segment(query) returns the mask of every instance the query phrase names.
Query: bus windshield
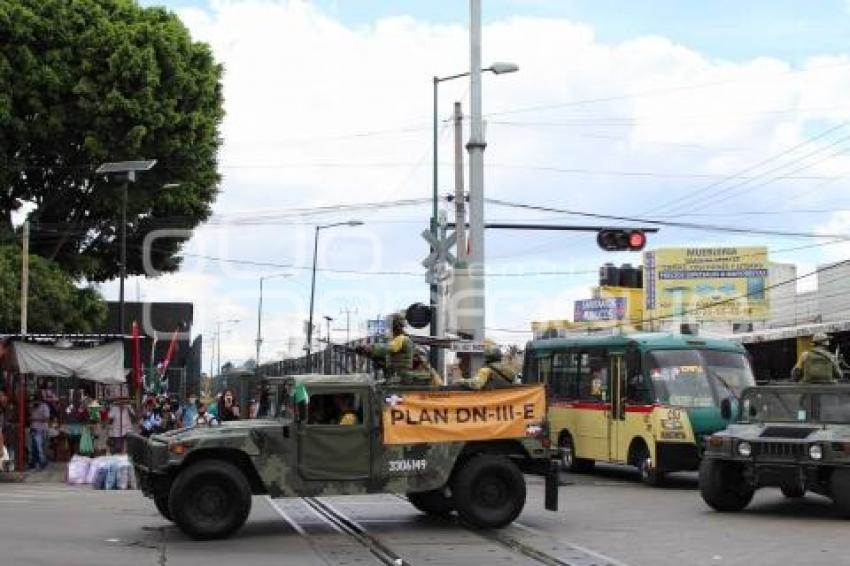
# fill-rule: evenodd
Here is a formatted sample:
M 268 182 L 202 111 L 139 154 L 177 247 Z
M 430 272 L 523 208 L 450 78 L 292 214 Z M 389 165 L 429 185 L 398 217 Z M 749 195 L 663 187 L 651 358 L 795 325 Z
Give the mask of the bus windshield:
M 655 391 L 656 402 L 685 407 L 715 407 L 723 398 L 738 397 L 744 388 L 754 384 L 754 379 L 750 365 L 745 355 L 741 353 L 713 350 L 657 350 L 647 353 L 647 366 Z

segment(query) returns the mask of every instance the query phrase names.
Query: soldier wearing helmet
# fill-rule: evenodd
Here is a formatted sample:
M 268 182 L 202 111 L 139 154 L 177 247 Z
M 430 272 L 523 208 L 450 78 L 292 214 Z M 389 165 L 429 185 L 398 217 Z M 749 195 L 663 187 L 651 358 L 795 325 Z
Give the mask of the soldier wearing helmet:
M 792 378 L 803 383 L 831 383 L 842 378 L 842 371 L 834 355 L 828 350 L 829 338 L 825 333 L 815 333 L 812 338 L 812 348 L 802 353 L 797 363 L 792 370 Z
M 391 382 L 397 382 L 406 381 L 413 368 L 414 356 L 414 345 L 412 341 L 404 332 L 405 320 L 402 315 L 393 315 L 391 324 L 393 338 L 386 344 L 376 344 L 372 346 L 358 346 L 357 351 L 383 364 L 387 380 Z
M 507 364 L 502 363 L 502 351 L 497 347 L 491 346 L 485 349 L 485 363 L 473 378 L 462 379 L 457 382 L 461 384 L 476 390 L 506 387 L 516 382 L 516 375 Z

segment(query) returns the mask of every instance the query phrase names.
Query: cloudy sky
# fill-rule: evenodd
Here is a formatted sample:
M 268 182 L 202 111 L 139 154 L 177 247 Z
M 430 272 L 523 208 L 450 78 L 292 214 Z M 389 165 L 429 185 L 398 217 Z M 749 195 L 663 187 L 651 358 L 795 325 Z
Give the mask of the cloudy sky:
M 485 191 L 487 198 L 576 211 L 828 235 L 850 233 L 850 98 L 850 54 L 845 42 L 850 30 L 850 4 L 837 0 L 814 3 L 784 0 L 691 2 L 664 0 L 629 3 L 601 0 L 484 0 L 483 62 L 508 61 L 520 65 L 519 73 L 484 77 L 484 111 L 486 120 Z M 180 16 L 196 39 L 208 42 L 224 66 L 225 117 L 220 165 L 223 181 L 213 220 L 198 230 L 186 250 L 185 267 L 179 274 L 129 283 L 130 299 L 189 300 L 196 303 L 195 332 L 205 334 L 207 368 L 210 340 L 218 320 L 240 320 L 223 324 L 222 361 L 254 357 L 259 277 L 282 274 L 264 281 L 263 362 L 300 349 L 308 306 L 314 225 L 357 219 L 365 226 L 321 231 L 315 317 L 333 316 L 334 341 L 345 338 L 345 310 L 351 311 L 351 333 L 362 333 L 365 320 L 428 297 L 421 261 L 429 250 L 419 234 L 428 225 L 431 172 L 432 78 L 468 70 L 468 3 L 463 0 L 290 0 L 143 0 L 143 5 L 164 5 Z M 531 319 L 570 318 L 573 299 L 587 297 L 602 262 L 640 262 L 638 255 L 601 253 L 590 234 L 491 232 L 487 236 L 488 334 L 502 342 L 523 342 Z M 789 237 L 666 228 L 650 239 L 650 247 L 703 244 L 768 245 L 772 260 L 798 263 L 802 273 L 823 262 L 850 257 L 850 246 L 829 238 Z M 440 84 L 440 193 L 453 191 L 453 136 L 446 119 L 455 100 L 468 109 L 468 81 L 462 79 Z M 487 205 L 488 220 L 564 223 L 594 223 L 572 215 Z M 108 299 L 117 296 L 116 285 L 104 286 Z

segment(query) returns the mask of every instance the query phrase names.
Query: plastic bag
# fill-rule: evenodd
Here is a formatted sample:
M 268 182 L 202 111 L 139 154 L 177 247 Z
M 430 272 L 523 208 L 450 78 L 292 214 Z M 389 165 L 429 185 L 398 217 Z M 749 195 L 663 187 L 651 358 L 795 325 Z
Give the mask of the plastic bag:
M 130 489 L 131 479 L 131 467 L 129 464 L 119 463 L 117 475 L 116 488 L 120 490 L 125 490 Z
M 90 484 L 94 484 L 96 479 L 97 474 L 103 469 L 107 463 L 107 457 L 100 457 L 92 459 L 87 476 L 87 480 L 86 483 Z
M 68 483 L 74 485 L 84 484 L 87 483 L 87 479 L 90 465 L 91 465 L 91 459 L 84 456 L 74 455 L 68 463 Z
M 100 490 L 105 489 L 105 484 L 108 471 L 108 466 L 101 466 L 96 469 L 94 478 L 92 484 L 92 488 Z
M 113 490 L 117 488 L 117 484 L 118 464 L 116 460 L 111 460 L 106 464 L 107 473 L 105 479 L 104 485 L 104 489 L 109 490 Z

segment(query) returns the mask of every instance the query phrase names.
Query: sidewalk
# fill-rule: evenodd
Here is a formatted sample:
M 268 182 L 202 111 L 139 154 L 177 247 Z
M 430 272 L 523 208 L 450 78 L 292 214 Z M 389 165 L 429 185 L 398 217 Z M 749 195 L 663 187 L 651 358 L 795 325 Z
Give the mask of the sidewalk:
M 29 483 L 65 483 L 67 476 L 67 462 L 59 462 L 57 463 L 49 463 L 46 469 L 39 471 L 33 470 L 4 472 L 0 472 L 0 483 L 20 482 Z

